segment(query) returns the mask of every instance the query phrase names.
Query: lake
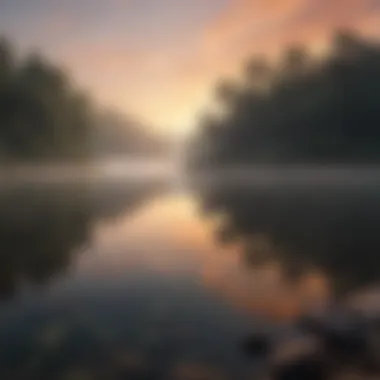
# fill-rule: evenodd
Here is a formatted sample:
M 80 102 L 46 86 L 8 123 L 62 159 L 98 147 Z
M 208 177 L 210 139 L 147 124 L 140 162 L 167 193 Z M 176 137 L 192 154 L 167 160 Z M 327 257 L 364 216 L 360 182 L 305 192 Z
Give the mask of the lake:
M 227 174 L 219 178 L 204 177 L 185 186 L 172 178 L 125 178 L 121 175 L 90 180 L 41 181 L 3 180 L 0 193 L 0 379 L 54 379 L 71 380 L 94 379 L 249 379 L 259 363 L 242 352 L 242 341 L 253 332 L 280 329 L 291 324 L 303 315 L 341 301 L 359 291 L 376 288 L 380 277 L 380 170 L 335 170 L 296 169 L 291 171 L 258 170 L 250 176 Z

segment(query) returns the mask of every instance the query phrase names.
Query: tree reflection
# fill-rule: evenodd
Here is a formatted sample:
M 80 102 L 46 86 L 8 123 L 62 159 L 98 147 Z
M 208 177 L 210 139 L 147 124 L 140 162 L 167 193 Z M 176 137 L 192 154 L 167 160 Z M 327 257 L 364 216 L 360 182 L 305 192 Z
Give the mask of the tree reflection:
M 51 186 L 43 188 L 35 186 L 31 187 L 5 188 L 0 189 L 0 294 L 2 298 L 11 296 L 23 285 L 43 285 L 56 276 L 66 272 L 75 258 L 90 240 L 94 225 L 98 220 L 108 220 L 122 214 L 131 213 L 150 197 L 157 189 L 157 184 L 142 184 L 132 185 L 103 185 L 99 184 L 91 186 L 87 184 L 66 185 L 64 188 Z
M 228 189 L 220 186 L 201 191 L 202 212 L 208 216 L 219 215 L 219 221 L 216 231 L 217 240 L 222 244 L 237 244 L 242 247 L 242 256 L 246 264 L 256 267 L 270 263 L 280 263 L 289 280 L 297 280 L 304 274 L 314 270 L 322 271 L 334 284 L 336 293 L 340 294 L 374 282 L 380 278 L 378 267 L 379 263 L 380 237 L 378 229 L 380 222 L 380 200 L 377 189 L 373 187 L 368 189 L 350 189 L 345 186 L 311 188 L 281 187 L 252 187 L 247 184 Z

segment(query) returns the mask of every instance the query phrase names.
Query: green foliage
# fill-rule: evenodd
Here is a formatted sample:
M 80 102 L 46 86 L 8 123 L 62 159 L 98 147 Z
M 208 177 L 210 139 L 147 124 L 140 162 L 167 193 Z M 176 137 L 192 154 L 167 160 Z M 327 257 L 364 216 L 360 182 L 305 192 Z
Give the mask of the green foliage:
M 0 153 L 2 158 L 18 159 L 63 158 L 77 158 L 87 156 L 89 151 L 89 134 L 91 126 L 91 112 L 88 100 L 72 86 L 68 77 L 58 68 L 49 63 L 38 55 L 31 55 L 22 60 L 16 60 L 12 47 L 9 42 L 4 39 L 0 41 Z
M 297 47 L 285 52 L 281 61 L 272 67 L 262 59 L 254 59 L 245 67 L 243 84 L 223 84 L 217 88 L 217 99 L 227 115 L 221 118 L 207 117 L 201 124 L 199 133 L 194 140 L 193 153 L 193 163 L 201 167 L 250 163 L 357 163 L 379 162 L 380 158 L 380 45 L 349 33 L 337 33 L 331 44 L 331 52 L 323 59 L 313 57 L 304 49 Z

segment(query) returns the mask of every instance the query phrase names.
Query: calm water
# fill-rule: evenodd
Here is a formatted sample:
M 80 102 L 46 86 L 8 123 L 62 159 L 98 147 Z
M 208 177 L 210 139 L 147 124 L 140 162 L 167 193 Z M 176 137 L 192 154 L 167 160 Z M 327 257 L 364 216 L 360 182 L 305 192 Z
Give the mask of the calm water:
M 379 258 L 380 238 L 380 175 L 375 172 L 311 173 L 307 171 L 288 175 L 260 173 L 249 181 L 231 179 L 203 181 L 191 190 L 158 179 L 141 181 L 100 180 L 60 183 L 17 182 L 1 184 L 0 196 L 0 379 L 53 379 L 72 380 L 95 379 L 247 379 L 256 366 L 255 360 L 246 358 L 241 349 L 241 341 L 253 331 L 287 325 L 304 313 L 342 299 L 359 290 L 376 286 L 380 276 Z

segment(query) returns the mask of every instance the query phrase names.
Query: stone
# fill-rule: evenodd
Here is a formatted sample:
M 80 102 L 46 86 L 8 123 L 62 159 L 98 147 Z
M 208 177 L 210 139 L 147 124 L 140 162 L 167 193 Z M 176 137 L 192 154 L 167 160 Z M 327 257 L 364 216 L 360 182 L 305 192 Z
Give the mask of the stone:
M 261 357 L 267 357 L 271 353 L 272 347 L 272 343 L 270 337 L 265 335 L 257 334 L 245 339 L 242 343 L 242 348 L 245 353 L 250 356 Z

